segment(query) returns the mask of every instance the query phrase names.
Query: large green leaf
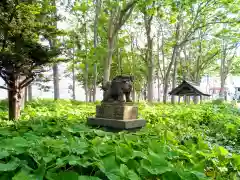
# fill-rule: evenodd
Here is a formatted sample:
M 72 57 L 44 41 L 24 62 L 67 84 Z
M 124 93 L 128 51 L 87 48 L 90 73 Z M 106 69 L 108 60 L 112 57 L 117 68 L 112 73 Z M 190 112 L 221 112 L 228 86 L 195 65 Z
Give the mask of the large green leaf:
M 69 179 L 74 180 L 79 180 L 79 176 L 78 173 L 69 171 L 70 172 L 61 172 L 57 175 L 57 179 L 60 180 L 64 180 L 68 179 L 71 180 Z
M 9 161 L 10 162 L 4 163 L 0 162 L 0 172 L 6 171 L 10 171 L 14 170 L 20 165 L 20 161 L 16 159 L 13 159 Z
M 156 154 L 156 153 L 150 151 L 147 159 L 145 159 L 141 160 L 141 167 L 148 171 L 150 173 L 156 175 L 160 175 L 164 173 L 173 170 L 167 161 L 166 162 L 165 155 L 160 154 Z
M 28 172 L 24 170 L 21 170 L 17 173 L 16 173 L 12 179 L 13 180 L 32 180 L 34 178 L 33 175 L 29 174 Z
M 115 156 L 111 155 L 103 158 L 102 158 L 98 164 L 99 167 L 102 172 L 110 179 L 117 179 L 115 180 L 119 179 L 120 180 L 121 178 L 121 174 L 119 170 L 120 166 L 119 165 L 116 161 Z
M 100 178 L 91 176 L 79 176 L 79 180 L 100 180 Z
M 0 150 L 0 159 L 2 159 L 9 156 L 10 154 L 9 155 L 8 151 L 2 150 Z

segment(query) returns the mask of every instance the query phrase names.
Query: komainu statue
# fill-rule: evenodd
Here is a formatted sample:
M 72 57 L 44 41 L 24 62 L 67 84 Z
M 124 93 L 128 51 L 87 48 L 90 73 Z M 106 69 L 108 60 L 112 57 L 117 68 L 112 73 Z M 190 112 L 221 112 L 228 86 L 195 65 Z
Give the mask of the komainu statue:
M 116 76 L 111 82 L 107 82 L 106 84 L 102 86 L 103 91 L 104 89 L 103 102 L 112 102 L 114 101 L 125 102 L 124 97 L 125 95 L 126 102 L 132 102 L 130 96 L 132 89 L 132 85 L 134 78 L 133 76 L 123 75 L 119 76 Z

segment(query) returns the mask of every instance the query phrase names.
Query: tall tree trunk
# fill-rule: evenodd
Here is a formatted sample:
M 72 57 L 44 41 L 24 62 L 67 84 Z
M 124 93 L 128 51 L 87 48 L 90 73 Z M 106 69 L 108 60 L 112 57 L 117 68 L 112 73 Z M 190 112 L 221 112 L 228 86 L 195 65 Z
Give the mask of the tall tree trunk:
M 98 33 L 97 28 L 98 30 L 98 21 L 99 13 L 101 9 L 101 0 L 97 0 L 95 1 L 96 3 L 95 13 L 94 26 L 94 48 L 95 50 L 94 55 L 96 55 L 97 41 Z M 93 90 L 93 100 L 95 103 L 96 99 L 96 95 L 97 81 L 97 65 L 95 62 L 94 67 L 94 75 Z
M 133 87 L 132 94 L 132 99 L 134 103 L 136 100 L 136 93 L 134 85 Z
M 8 90 L 8 94 L 9 110 L 9 120 L 18 120 L 20 116 L 21 107 L 21 103 L 23 99 L 22 97 L 23 93 L 23 92 L 21 89 L 19 92 L 19 81 L 17 77 L 17 79 L 11 78 L 12 84 L 8 87 L 12 90 Z
M 29 88 L 25 87 L 24 98 L 25 98 L 24 101 L 27 102 L 28 100 L 28 89 Z
M 86 17 L 84 14 L 84 18 L 83 16 L 85 24 L 84 29 L 85 46 L 85 74 L 84 78 L 85 76 L 85 81 L 84 86 L 86 94 L 85 95 L 85 99 L 87 103 L 89 100 L 89 92 L 88 83 L 89 85 L 88 80 L 88 71 L 89 67 L 88 66 L 88 45 L 87 30 L 87 24 Z
M 75 50 L 73 47 L 72 52 L 72 99 L 75 100 L 76 100 L 76 81 L 75 66 Z
M 59 64 L 55 63 L 52 68 L 53 70 L 53 77 L 54 93 L 54 99 L 56 100 L 60 98 L 59 80 L 59 74 L 58 65 Z M 55 8 L 56 6 L 56 11 L 54 11 L 53 16 L 54 17 L 58 16 L 57 15 L 57 11 L 56 0 L 52 0 L 52 4 Z M 52 46 L 55 47 L 56 42 L 55 38 L 53 41 L 52 39 Z M 54 21 L 53 24 L 53 26 L 57 28 L 57 21 Z M 51 47 L 51 44 L 50 45 Z
M 174 45 L 172 53 L 171 60 L 168 66 L 166 73 L 164 75 L 164 83 L 163 98 L 163 102 L 166 103 L 167 101 L 168 85 L 168 83 L 172 66 L 176 58 L 177 53 L 179 49 L 179 46 L 181 45 L 178 44 L 180 31 L 181 15 L 180 13 L 177 18 L 178 21 L 176 25 L 175 36 L 175 40 L 176 44 Z
M 97 66 L 98 65 L 94 64 L 94 76 L 93 89 L 93 102 L 97 101 L 96 100 L 96 95 L 97 81 Z
M 88 65 L 86 62 L 86 64 L 85 67 L 86 65 L 85 70 L 85 80 L 84 84 L 85 94 L 85 101 L 88 102 L 89 101 L 89 97 L 88 94 L 89 96 L 88 83 Z
M 146 10 L 143 11 L 144 16 L 144 20 L 146 33 L 147 37 L 147 50 L 146 59 L 148 66 L 148 73 L 147 77 L 148 83 L 147 81 L 148 93 L 148 101 L 151 102 L 153 101 L 153 84 L 154 78 L 153 80 L 154 67 L 154 63 L 152 54 L 153 42 L 153 38 L 151 36 L 151 28 L 153 16 L 153 14 L 151 15 L 147 14 Z M 154 0 L 153 3 L 153 7 L 155 3 L 155 1 Z
M 153 101 L 153 73 L 154 69 L 153 71 L 153 65 L 150 65 L 148 68 L 148 101 L 151 102 Z
M 200 77 L 201 79 L 200 74 L 199 68 L 202 57 L 202 32 L 200 28 L 199 33 L 199 40 L 198 53 L 196 66 L 196 70 L 195 81 L 196 83 L 200 83 Z M 199 96 L 194 96 L 194 100 L 193 100 L 195 104 L 198 104 L 199 100 Z
M 176 56 L 176 53 L 178 48 L 179 47 L 175 46 L 173 47 L 173 51 L 170 63 L 167 70 L 165 75 L 164 78 L 164 82 L 163 97 L 163 103 L 166 103 L 167 101 L 168 85 L 169 85 L 168 83 L 170 74 L 172 67 L 173 64 Z
M 32 93 L 32 86 L 31 83 L 28 87 L 28 101 L 32 101 L 33 98 Z
M 151 39 L 147 40 L 149 41 L 148 44 L 149 44 L 148 47 L 149 54 L 148 56 L 149 60 L 148 58 L 148 65 L 149 63 L 148 68 L 148 101 L 151 102 L 153 101 L 153 85 L 154 77 L 153 79 L 154 68 L 154 64 L 153 60 L 152 51 L 153 40 Z
M 134 7 L 137 2 L 137 0 L 133 0 L 128 3 L 124 4 L 124 6 L 123 8 L 117 7 L 113 8 L 110 10 L 110 14 L 108 26 L 108 54 L 106 59 L 104 63 L 104 71 L 103 84 L 106 84 L 108 80 L 109 82 L 110 76 L 111 66 L 112 62 L 112 58 L 114 47 L 114 43 L 116 36 L 121 28 L 129 18 L 132 12 Z
M 221 84 L 220 82 L 221 87 L 219 95 L 220 95 L 220 98 L 224 99 L 225 84 L 226 78 L 226 66 L 225 68 L 226 60 L 226 46 L 224 40 L 222 40 L 222 51 L 221 58 L 220 73 L 220 78 Z
M 158 102 L 160 102 L 161 90 L 161 86 L 160 79 L 159 70 L 158 73 L 157 81 L 158 93 Z
M 60 98 L 60 94 L 59 83 L 59 73 L 58 66 L 56 63 L 54 64 L 52 70 L 53 68 L 53 77 L 54 91 L 54 100 L 56 100 Z
M 104 68 L 104 76 L 103 83 L 106 84 L 107 82 L 108 80 L 109 82 L 110 76 L 111 67 L 112 61 L 112 57 L 114 49 L 114 39 L 111 37 L 109 37 L 108 42 L 108 55 L 106 61 L 105 59 Z
M 89 102 L 92 102 L 92 88 L 88 88 L 89 100 Z
M 76 100 L 76 93 L 74 92 L 76 92 L 75 88 L 76 90 L 76 84 L 75 69 L 75 65 L 74 58 L 73 56 L 73 60 L 72 75 L 72 96 L 73 100 Z
M 22 111 L 25 107 L 25 105 L 27 101 L 27 87 L 25 87 L 24 89 L 23 87 L 22 94 L 22 98 L 21 105 L 21 109 Z
M 177 74 L 177 57 L 175 57 L 173 70 L 172 81 L 172 89 L 176 88 L 176 80 L 177 76 L 176 78 Z M 171 98 L 171 103 L 174 104 L 175 104 L 175 97 L 173 94 Z
M 159 43 L 160 31 L 158 31 L 157 38 L 157 66 L 158 64 L 157 73 L 157 81 L 158 95 L 158 102 L 160 102 L 161 87 L 160 76 L 161 78 L 161 70 L 160 55 L 160 47 Z

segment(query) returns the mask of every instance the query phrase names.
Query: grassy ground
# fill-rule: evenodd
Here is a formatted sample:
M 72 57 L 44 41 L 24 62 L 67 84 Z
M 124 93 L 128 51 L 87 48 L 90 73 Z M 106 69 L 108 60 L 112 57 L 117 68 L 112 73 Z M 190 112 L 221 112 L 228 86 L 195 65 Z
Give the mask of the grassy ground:
M 95 104 L 61 100 L 56 102 L 49 100 L 39 100 L 27 104 L 25 109 L 19 122 L 12 122 L 6 121 L 7 115 L 6 102 L 0 102 L 0 179 L 7 180 L 12 178 L 16 180 L 35 179 L 69 179 L 73 180 L 82 179 L 108 179 L 112 180 L 123 179 L 135 180 L 140 179 L 159 179 L 176 180 L 181 179 L 185 180 L 206 179 L 239 179 L 240 167 L 240 114 L 238 110 L 229 105 L 221 104 L 183 105 L 167 105 L 159 104 L 149 105 L 143 103 L 139 104 L 140 112 L 140 116 L 148 121 L 146 127 L 135 133 L 124 132 L 116 133 L 104 132 L 101 128 L 97 129 L 87 126 L 86 121 L 87 117 L 95 115 Z

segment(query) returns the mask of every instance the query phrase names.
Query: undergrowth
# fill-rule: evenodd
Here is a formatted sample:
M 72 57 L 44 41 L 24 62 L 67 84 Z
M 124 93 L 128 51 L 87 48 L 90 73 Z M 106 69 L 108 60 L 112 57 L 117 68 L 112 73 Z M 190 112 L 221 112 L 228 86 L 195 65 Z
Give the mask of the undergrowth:
M 190 180 L 211 179 L 236 180 L 240 178 L 240 114 L 237 109 L 225 104 L 207 104 L 184 106 L 186 105 L 139 104 L 139 116 L 147 120 L 146 127 L 137 132 L 122 132 L 116 133 L 106 132 L 99 128 L 89 127 L 85 124 L 87 117 L 95 115 L 95 104 L 61 100 L 57 101 L 45 100 L 37 100 L 27 104 L 20 120 L 16 122 L 7 121 L 7 112 L 6 103 L 0 102 L 0 180 L 26 180 L 30 179 L 57 180 L 61 179 L 82 180 L 88 179 L 132 180 L 144 179 L 149 180 Z

